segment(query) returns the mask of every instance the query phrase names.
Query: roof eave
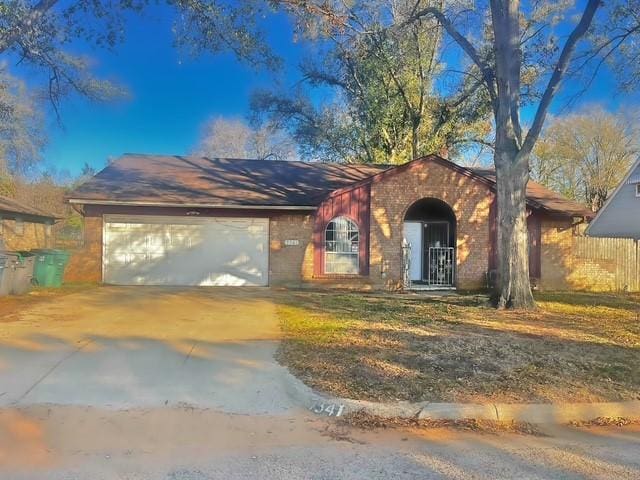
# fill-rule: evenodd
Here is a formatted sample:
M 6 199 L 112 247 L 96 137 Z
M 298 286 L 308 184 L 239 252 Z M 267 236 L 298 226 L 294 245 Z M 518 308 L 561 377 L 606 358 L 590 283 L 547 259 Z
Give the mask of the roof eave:
M 15 217 L 26 217 L 34 219 L 54 220 L 60 220 L 63 218 L 57 216 L 44 214 L 25 212 L 7 209 L 0 209 L 0 216 L 7 216 L 7 215 Z
M 228 209 L 249 210 L 253 209 L 276 210 L 316 210 L 318 206 L 306 205 L 284 205 L 262 204 L 250 205 L 226 204 L 191 203 L 169 202 L 133 201 L 91 199 L 69 198 L 67 200 L 70 204 L 87 205 L 124 206 L 159 207 L 184 208 L 207 208 Z

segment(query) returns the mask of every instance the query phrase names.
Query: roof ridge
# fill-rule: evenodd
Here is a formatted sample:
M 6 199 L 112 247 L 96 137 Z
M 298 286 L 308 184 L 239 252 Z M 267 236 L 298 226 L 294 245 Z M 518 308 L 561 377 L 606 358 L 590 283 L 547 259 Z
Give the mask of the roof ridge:
M 120 159 L 128 156 L 133 157 L 157 158 L 168 157 L 180 159 L 204 159 L 212 161 L 218 160 L 239 161 L 261 162 L 268 163 L 300 164 L 317 166 L 321 165 L 344 167 L 370 167 L 391 168 L 399 165 L 368 163 L 349 163 L 329 161 L 316 161 L 294 160 L 270 159 L 247 158 L 229 157 L 214 157 L 191 154 L 153 154 L 141 153 L 125 152 L 117 158 Z

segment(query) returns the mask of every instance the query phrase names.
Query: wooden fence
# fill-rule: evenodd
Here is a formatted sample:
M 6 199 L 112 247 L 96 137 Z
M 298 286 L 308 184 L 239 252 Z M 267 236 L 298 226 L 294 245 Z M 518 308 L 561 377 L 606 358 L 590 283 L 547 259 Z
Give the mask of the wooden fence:
M 574 259 L 572 276 L 576 279 L 581 279 L 584 283 L 587 279 L 593 290 L 627 291 L 634 292 L 640 291 L 640 242 L 632 239 L 584 237 L 576 236 L 574 239 L 572 255 Z

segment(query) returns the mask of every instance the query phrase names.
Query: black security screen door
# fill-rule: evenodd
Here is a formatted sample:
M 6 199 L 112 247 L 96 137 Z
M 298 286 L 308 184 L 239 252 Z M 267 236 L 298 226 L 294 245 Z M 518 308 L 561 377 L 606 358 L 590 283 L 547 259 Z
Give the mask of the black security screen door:
M 424 281 L 431 285 L 444 286 L 453 286 L 454 258 L 454 247 L 451 245 L 450 226 L 449 222 L 443 221 L 435 221 L 423 223 L 423 246 L 424 250 L 423 261 L 423 269 Z
M 434 222 L 426 222 L 423 224 L 424 232 L 423 236 L 425 251 L 428 251 L 428 247 L 450 247 L 449 223 L 445 221 L 436 221 Z
M 407 210 L 404 220 L 411 228 L 411 237 L 413 241 L 413 253 L 408 263 L 413 277 L 409 283 L 424 284 L 431 287 L 452 288 L 455 284 L 455 256 L 456 234 L 456 217 L 452 208 L 445 201 L 435 198 L 425 197 L 411 204 Z M 418 231 L 416 223 L 421 226 Z

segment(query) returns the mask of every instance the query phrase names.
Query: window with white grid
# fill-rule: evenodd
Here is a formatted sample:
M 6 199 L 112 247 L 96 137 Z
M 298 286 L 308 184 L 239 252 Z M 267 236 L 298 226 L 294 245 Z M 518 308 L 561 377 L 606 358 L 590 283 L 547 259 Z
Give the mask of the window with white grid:
M 359 274 L 359 232 L 357 224 L 353 221 L 346 217 L 341 216 L 330 221 L 326 228 L 325 235 L 325 273 L 332 274 Z

